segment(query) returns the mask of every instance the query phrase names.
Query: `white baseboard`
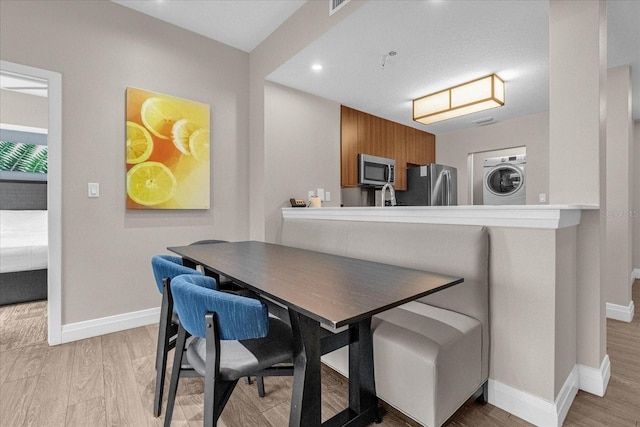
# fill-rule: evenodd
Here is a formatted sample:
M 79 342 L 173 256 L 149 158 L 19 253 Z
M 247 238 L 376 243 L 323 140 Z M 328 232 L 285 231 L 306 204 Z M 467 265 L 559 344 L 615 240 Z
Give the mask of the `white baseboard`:
M 616 304 L 610 303 L 606 303 L 606 318 L 627 322 L 628 323 L 632 321 L 634 316 L 634 302 L 632 299 L 627 306 Z M 640 279 L 640 269 L 634 269 L 631 274 L 630 289 L 636 279 Z
M 542 398 L 514 388 L 489 378 L 489 388 L 488 397 L 490 403 L 535 425 L 540 426 L 553 426 L 557 427 L 561 426 L 577 393 L 579 386 L 579 381 L 578 368 L 576 365 L 569 375 L 562 388 L 555 402 L 550 402 Z
M 587 392 L 601 397 L 605 394 L 611 374 L 611 368 L 609 356 L 605 355 L 601 364 L 600 368 L 593 368 L 582 365 L 578 365 L 578 368 L 580 389 Z
M 156 308 L 127 313 L 80 322 L 62 325 L 61 336 L 61 343 L 65 343 L 93 337 L 138 327 L 159 322 L 160 312 L 160 307 Z
M 627 306 L 610 303 L 606 303 L 606 318 L 627 322 L 632 322 L 634 315 L 634 302 L 632 299 Z
M 574 365 L 574 367 L 565 381 L 554 403 L 554 406 L 558 415 L 558 426 L 562 426 L 572 404 L 577 394 L 580 380 L 578 367 Z

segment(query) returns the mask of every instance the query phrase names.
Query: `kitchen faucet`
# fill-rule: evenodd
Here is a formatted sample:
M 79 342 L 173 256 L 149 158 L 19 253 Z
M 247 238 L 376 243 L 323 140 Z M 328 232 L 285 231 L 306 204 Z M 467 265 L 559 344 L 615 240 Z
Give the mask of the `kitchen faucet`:
M 395 192 L 393 188 L 390 183 L 386 183 L 382 188 L 381 193 L 381 206 L 384 207 L 385 205 L 386 194 L 386 190 L 389 189 L 390 193 L 390 198 L 391 206 L 396 206 Z

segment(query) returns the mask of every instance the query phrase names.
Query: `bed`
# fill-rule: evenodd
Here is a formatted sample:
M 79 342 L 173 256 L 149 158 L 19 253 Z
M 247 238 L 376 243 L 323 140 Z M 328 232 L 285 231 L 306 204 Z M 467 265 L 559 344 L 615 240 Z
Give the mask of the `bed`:
M 34 182 L 6 181 L 2 180 L 0 184 L 0 305 L 4 305 L 46 299 L 47 295 L 48 240 L 47 213 L 47 182 Z

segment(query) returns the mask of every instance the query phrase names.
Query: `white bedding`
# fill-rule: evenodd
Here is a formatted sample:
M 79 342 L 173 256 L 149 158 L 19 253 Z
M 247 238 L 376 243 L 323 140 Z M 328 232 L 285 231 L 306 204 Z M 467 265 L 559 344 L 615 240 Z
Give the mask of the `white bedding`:
M 0 210 L 0 273 L 45 269 L 48 265 L 48 242 L 47 211 L 30 210 L 26 211 Z

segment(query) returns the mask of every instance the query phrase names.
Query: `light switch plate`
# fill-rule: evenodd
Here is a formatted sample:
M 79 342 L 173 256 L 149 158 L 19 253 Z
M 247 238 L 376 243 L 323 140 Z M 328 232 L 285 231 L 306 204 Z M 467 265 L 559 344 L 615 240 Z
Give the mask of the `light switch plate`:
M 99 197 L 99 183 L 88 183 L 88 197 L 92 198 L 96 198 Z
M 316 191 L 316 195 L 321 201 L 325 201 L 325 193 L 323 188 L 317 188 Z
M 325 193 L 325 201 L 328 202 L 331 200 L 330 197 L 330 193 L 331 192 L 327 191 Z

